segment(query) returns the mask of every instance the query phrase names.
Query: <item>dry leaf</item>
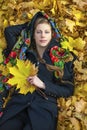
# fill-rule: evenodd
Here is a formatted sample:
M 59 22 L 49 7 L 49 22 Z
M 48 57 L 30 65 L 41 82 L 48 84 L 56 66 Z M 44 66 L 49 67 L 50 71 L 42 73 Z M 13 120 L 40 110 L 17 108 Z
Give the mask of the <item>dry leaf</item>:
M 75 106 L 76 112 L 80 112 L 78 113 L 83 112 L 84 112 L 84 111 L 87 106 L 87 102 L 85 102 L 82 98 L 81 100 L 75 103 Z
M 66 23 L 67 28 L 68 26 L 69 31 L 73 33 L 73 32 L 75 25 L 75 21 L 65 18 L 67 19 L 65 19 Z
M 74 128 L 74 130 L 81 130 L 79 120 L 78 120 L 75 118 L 70 118 L 70 120 Z

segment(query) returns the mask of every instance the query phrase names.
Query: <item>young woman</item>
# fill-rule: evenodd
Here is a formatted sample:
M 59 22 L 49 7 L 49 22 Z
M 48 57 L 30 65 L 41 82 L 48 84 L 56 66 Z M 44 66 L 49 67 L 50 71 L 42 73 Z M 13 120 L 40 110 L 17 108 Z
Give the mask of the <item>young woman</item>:
M 21 50 L 18 55 L 19 55 L 19 58 L 24 60 L 28 59 L 32 62 L 38 66 L 38 70 L 39 70 L 37 75 L 28 77 L 28 79 L 27 79 L 31 84 L 35 85 L 37 89 L 32 93 L 28 93 L 25 95 L 14 92 L 10 100 L 7 104 L 4 110 L 4 112 L 1 118 L 0 119 L 0 130 L 56 130 L 58 113 L 58 109 L 57 98 L 64 97 L 68 97 L 72 95 L 74 90 L 73 79 L 74 75 L 73 70 L 73 64 L 74 58 L 73 60 L 69 60 L 71 55 L 71 53 L 65 50 L 60 47 L 60 42 L 61 36 L 58 29 L 57 28 L 55 22 L 46 14 L 42 12 L 37 12 L 33 18 L 32 19 L 30 23 L 25 23 L 25 24 L 7 27 L 5 30 L 5 37 L 7 41 L 7 48 L 4 52 L 4 54 L 7 58 L 14 47 L 15 49 L 20 37 L 17 37 L 21 34 L 22 37 L 20 46 Z M 30 44 L 28 47 L 26 44 L 26 38 Z

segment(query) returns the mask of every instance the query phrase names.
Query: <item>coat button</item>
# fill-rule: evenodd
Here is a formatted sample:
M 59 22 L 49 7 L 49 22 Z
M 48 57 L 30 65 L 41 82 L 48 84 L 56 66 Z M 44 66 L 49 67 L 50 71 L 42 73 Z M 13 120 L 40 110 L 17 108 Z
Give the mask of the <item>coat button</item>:
M 28 102 L 27 105 L 30 105 L 30 102 Z

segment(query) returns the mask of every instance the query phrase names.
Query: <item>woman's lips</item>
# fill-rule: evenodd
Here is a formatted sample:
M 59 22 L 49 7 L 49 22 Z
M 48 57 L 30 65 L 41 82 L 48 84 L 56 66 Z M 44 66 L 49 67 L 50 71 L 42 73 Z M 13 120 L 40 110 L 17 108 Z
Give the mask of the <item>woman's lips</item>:
M 44 42 L 43 43 L 48 41 L 46 40 L 40 40 L 40 42 Z

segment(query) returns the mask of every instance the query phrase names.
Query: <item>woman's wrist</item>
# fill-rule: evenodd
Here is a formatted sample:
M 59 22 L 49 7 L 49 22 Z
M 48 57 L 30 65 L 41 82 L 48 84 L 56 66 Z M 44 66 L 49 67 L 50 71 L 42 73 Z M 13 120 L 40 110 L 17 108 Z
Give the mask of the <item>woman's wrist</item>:
M 47 88 L 46 87 L 44 82 L 42 82 L 41 87 L 43 89 Z

